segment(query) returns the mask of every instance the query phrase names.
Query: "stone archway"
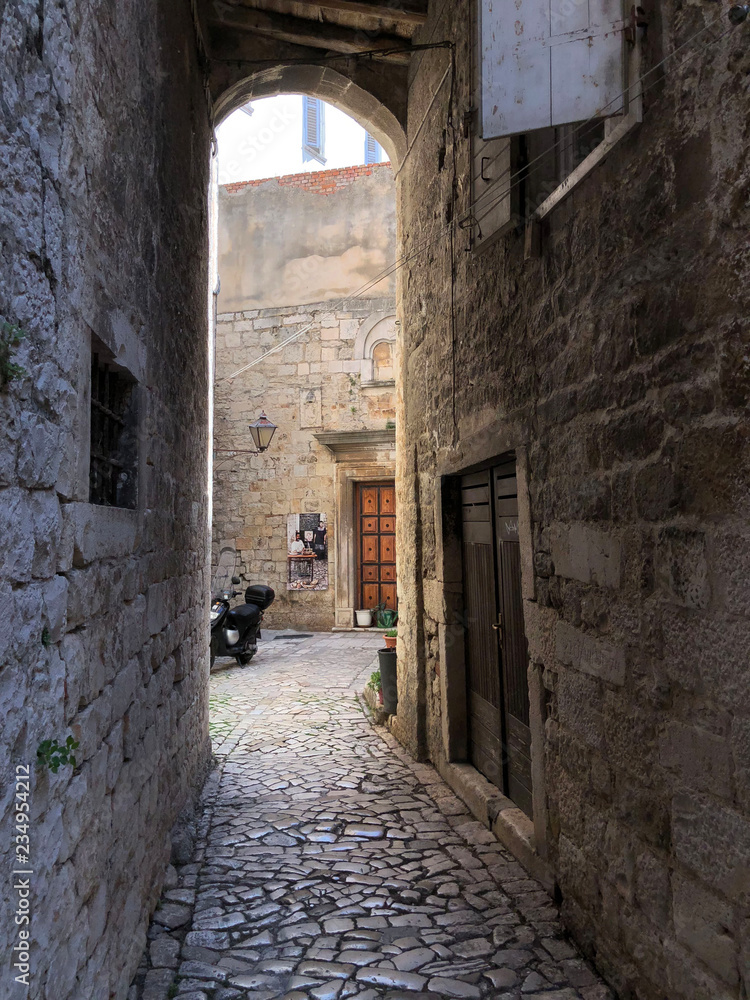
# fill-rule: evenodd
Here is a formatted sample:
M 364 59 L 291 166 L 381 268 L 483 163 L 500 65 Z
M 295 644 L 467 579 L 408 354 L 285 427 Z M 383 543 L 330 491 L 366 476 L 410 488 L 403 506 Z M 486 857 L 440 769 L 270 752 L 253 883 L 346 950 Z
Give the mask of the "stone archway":
M 393 166 L 397 170 L 405 156 L 407 145 L 399 100 L 394 100 L 394 94 L 384 89 L 381 98 L 375 95 L 382 88 L 374 86 L 371 92 L 354 80 L 329 66 L 298 64 L 282 64 L 244 77 L 226 86 L 214 102 L 214 113 L 217 124 L 248 101 L 283 94 L 304 94 L 318 98 L 346 113 L 366 129 L 386 151 Z M 380 79 L 368 82 L 378 84 Z

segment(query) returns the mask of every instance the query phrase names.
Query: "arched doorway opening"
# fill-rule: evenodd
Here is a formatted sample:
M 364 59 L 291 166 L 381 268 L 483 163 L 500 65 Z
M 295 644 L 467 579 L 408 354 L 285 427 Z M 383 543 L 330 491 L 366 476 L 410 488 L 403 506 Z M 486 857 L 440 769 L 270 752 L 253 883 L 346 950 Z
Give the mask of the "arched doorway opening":
M 215 120 L 218 124 L 249 101 L 284 94 L 305 94 L 319 99 L 341 110 L 363 126 L 386 151 L 395 170 L 399 168 L 406 151 L 406 134 L 395 103 L 380 99 L 347 76 L 329 66 L 310 64 L 288 64 L 273 67 L 239 79 L 226 87 L 214 102 Z
M 394 169 L 405 152 L 405 134 L 394 114 L 355 83 L 328 67 L 298 65 L 262 72 L 234 84 L 217 103 L 217 120 L 247 122 L 240 110 L 261 119 L 266 101 L 294 94 L 323 102 L 355 120 L 385 152 L 388 162 L 303 173 L 281 171 L 283 176 L 227 183 L 228 173 L 214 171 L 215 207 L 212 266 L 220 279 L 215 311 L 215 386 L 213 541 L 215 570 L 221 553 L 236 549 L 235 568 L 243 583 L 264 582 L 276 589 L 277 600 L 266 616 L 272 627 L 321 630 L 353 628 L 356 610 L 383 603 L 396 608 L 395 509 L 383 510 L 376 524 L 360 510 L 363 485 L 395 486 L 396 321 L 396 207 Z M 272 448 L 262 457 L 247 454 L 247 418 L 262 407 L 280 427 Z M 327 563 L 295 552 L 306 530 L 317 538 L 326 527 Z

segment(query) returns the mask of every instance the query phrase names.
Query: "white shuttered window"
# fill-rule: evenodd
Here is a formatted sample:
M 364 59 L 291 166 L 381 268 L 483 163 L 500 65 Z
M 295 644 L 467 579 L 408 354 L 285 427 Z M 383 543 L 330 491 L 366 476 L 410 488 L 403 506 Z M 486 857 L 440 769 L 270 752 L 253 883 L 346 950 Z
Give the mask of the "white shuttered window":
M 485 141 L 548 127 L 583 121 L 598 115 L 610 116 L 623 113 L 622 94 L 625 84 L 624 0 L 481 0 L 482 135 Z

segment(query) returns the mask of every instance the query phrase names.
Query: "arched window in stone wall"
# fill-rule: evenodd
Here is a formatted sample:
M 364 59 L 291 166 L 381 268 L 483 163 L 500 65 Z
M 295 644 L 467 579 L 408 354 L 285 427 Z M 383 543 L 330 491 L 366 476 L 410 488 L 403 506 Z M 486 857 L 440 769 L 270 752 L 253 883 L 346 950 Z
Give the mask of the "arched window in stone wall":
M 396 346 L 396 316 L 392 313 L 377 312 L 367 318 L 359 329 L 354 346 L 354 359 L 360 361 L 361 381 L 363 386 L 374 384 L 381 385 L 395 384 Z
M 394 342 L 385 340 L 378 343 L 374 346 L 372 354 L 373 366 L 373 380 L 379 382 L 390 382 L 394 381 L 394 361 L 393 354 Z

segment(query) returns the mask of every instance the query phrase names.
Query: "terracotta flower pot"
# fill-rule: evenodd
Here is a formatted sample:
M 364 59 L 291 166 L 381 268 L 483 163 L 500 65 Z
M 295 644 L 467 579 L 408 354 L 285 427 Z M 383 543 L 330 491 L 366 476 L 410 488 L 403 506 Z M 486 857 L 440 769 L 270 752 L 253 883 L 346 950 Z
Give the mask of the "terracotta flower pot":
M 393 637 L 385 636 L 384 639 L 386 648 L 395 649 L 397 644 L 397 637 Z

